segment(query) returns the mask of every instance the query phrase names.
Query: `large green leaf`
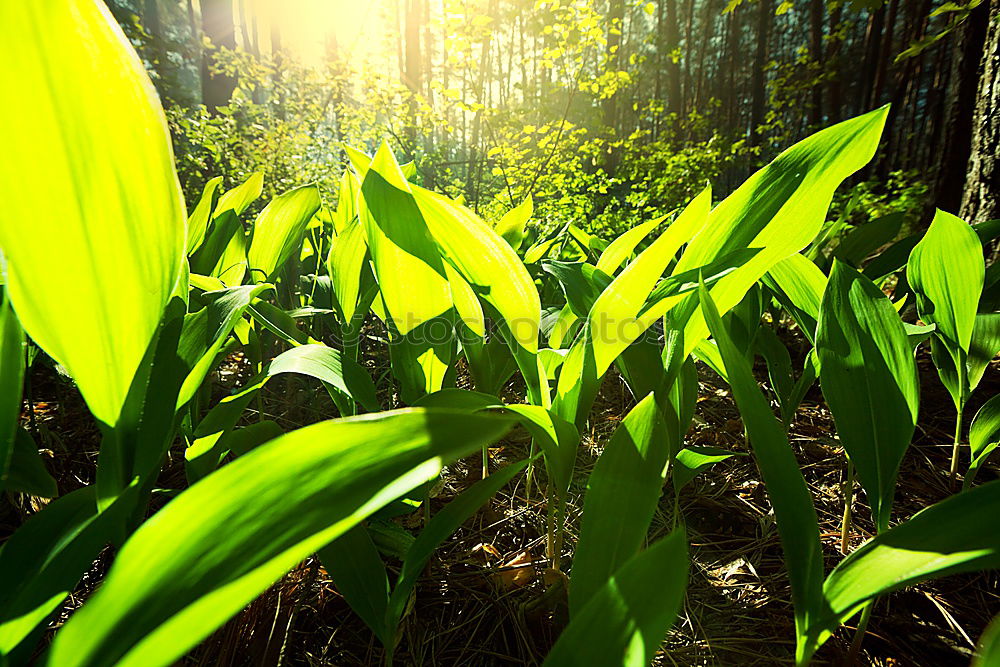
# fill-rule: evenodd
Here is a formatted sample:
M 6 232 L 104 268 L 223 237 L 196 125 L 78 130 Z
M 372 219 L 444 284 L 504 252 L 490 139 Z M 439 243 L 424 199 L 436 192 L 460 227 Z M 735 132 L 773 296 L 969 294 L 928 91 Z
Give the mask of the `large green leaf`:
M 970 390 L 974 390 L 979 384 L 989 364 L 1000 352 L 1000 313 L 978 313 L 975 320 L 967 362 Z
M 361 291 L 362 273 L 368 252 L 364 230 L 360 223 L 350 223 L 336 239 L 331 249 L 328 264 L 328 271 L 332 279 L 336 301 L 341 313 L 342 320 L 346 323 L 353 320 Z
M 978 471 L 992 452 L 1000 443 L 1000 393 L 989 399 L 977 412 L 972 422 L 969 433 L 969 441 L 971 452 L 971 463 L 963 483 L 963 488 L 969 488 Z
M 874 154 L 889 108 L 882 108 L 825 129 L 797 143 L 753 175 L 732 194 L 712 210 L 705 230 L 693 239 L 674 269 L 674 274 L 708 264 L 714 259 L 736 250 L 747 248 L 760 248 L 760 252 L 736 270 L 718 281 L 710 291 L 720 312 L 724 313 L 741 301 L 748 289 L 777 263 L 801 250 L 813 240 L 821 228 L 835 190 L 843 180 L 868 163 Z M 680 323 L 685 323 L 685 352 L 689 353 L 709 334 L 695 296 L 690 296 L 672 315 Z
M 996 481 L 950 497 L 921 511 L 909 520 L 890 529 L 864 544 L 845 559 L 829 574 L 822 588 L 828 607 L 809 624 L 806 657 L 810 656 L 842 622 L 851 617 L 868 601 L 887 592 L 930 579 L 957 573 L 1000 567 L 1000 514 L 996 511 L 1000 500 L 1000 482 Z
M 651 663 L 659 646 L 680 610 L 687 582 L 689 564 L 686 537 L 683 529 L 679 528 L 645 550 L 634 555 L 601 586 L 565 629 L 543 663 L 543 667 L 574 667 L 585 665 L 643 667 Z
M 533 212 L 533 201 L 530 194 L 522 203 L 504 214 L 502 218 L 495 224 L 495 232 L 510 244 L 512 249 L 516 251 L 524 240 L 525 227 Z
M 390 350 L 394 373 L 401 383 L 401 399 L 410 404 L 421 395 L 441 388 L 451 361 L 452 342 L 447 335 L 441 336 L 434 332 L 447 329 L 452 319 L 452 292 L 440 251 L 413 196 L 414 186 L 407 182 L 389 148 L 384 143 L 366 166 L 364 156 L 353 156 L 362 182 L 361 193 L 357 200 L 358 212 L 365 234 L 386 314 L 391 340 Z
M 95 417 L 114 426 L 134 375 L 159 324 L 164 307 L 179 283 L 186 242 L 184 203 L 174 169 L 169 134 L 153 85 L 121 30 L 103 2 L 56 0 L 42 3 L 5 2 L 0 5 L 0 25 L 18 26 L 2 43 L 3 56 L 18 65 L 0 72 L 0 88 L 17 96 L 17 103 L 0 105 L 0 126 L 17 130 L 5 133 L 5 156 L 0 165 L 5 207 L 0 215 L 0 247 L 7 260 L 7 289 L 24 331 L 72 374 Z M 44 174 L 27 166 L 37 165 L 39 155 L 45 155 Z
M 902 322 L 888 298 L 869 279 L 839 260 L 835 260 L 824 296 L 817 333 L 816 348 L 820 363 L 820 379 L 823 392 L 833 414 L 840 440 L 857 470 L 859 479 L 866 492 L 876 524 L 881 531 L 888 527 L 899 464 L 912 438 L 916 423 L 919 401 L 919 379 L 912 349 Z
M 0 655 L 9 654 L 20 646 L 26 653 L 21 662 L 27 665 L 33 645 L 24 641 L 63 601 L 74 589 L 81 576 L 92 564 L 95 557 L 115 533 L 116 525 L 130 506 L 130 494 L 121 495 L 109 509 L 99 513 L 94 485 L 76 490 L 57 499 L 29 518 L 0 549 Z
M 99 591 L 70 620 L 56 636 L 50 662 L 68 667 L 82 665 L 170 665 L 306 556 L 339 536 L 377 509 L 439 473 L 444 463 L 468 454 L 503 435 L 510 423 L 509 419 L 441 410 L 408 409 L 388 413 L 323 422 L 291 432 L 255 449 L 185 491 L 141 527 L 123 547 Z
M 379 408 L 374 385 L 366 369 L 354 360 L 346 357 L 336 349 L 320 344 L 308 344 L 295 347 L 280 354 L 265 365 L 261 372 L 235 393 L 223 399 L 209 411 L 195 429 L 193 435 L 194 441 L 185 452 L 190 475 L 200 478 L 214 468 L 225 453 L 223 435 L 235 426 L 246 407 L 267 382 L 278 375 L 291 373 L 312 377 L 321 381 L 342 415 L 354 414 L 354 401 L 373 411 Z
M 12 454 L 22 406 L 22 386 L 25 363 L 25 341 L 24 334 L 11 308 L 4 290 L 0 288 L 0 490 L 3 489 L 8 467 Z
M 711 188 L 705 188 L 655 241 L 621 272 L 600 295 L 592 307 L 588 323 L 598 375 L 603 375 L 617 356 L 648 329 L 650 325 L 662 316 L 667 306 L 644 312 L 647 298 L 681 246 L 695 237 L 706 227 L 711 203 Z M 680 297 L 664 300 L 664 305 L 676 302 Z
M 962 220 L 951 214 L 938 210 L 924 237 L 913 249 L 907 263 L 906 277 L 917 298 L 917 310 L 923 322 L 937 326 L 932 353 L 943 381 L 960 413 L 970 390 L 966 366 L 980 297 L 983 290 L 985 267 L 982 247 L 974 230 Z
M 247 256 L 251 279 L 255 282 L 264 282 L 272 279 L 277 271 L 300 247 L 307 224 L 320 207 L 319 189 L 314 185 L 307 185 L 292 190 L 274 198 L 257 217 L 252 227 L 252 237 Z
M 699 292 L 705 317 L 724 362 L 732 392 L 745 426 L 754 457 L 762 475 L 775 516 L 791 587 L 797 637 L 796 657 L 801 662 L 805 651 L 805 633 L 821 610 L 823 567 L 822 551 L 817 517 L 808 488 L 789 444 L 786 432 L 774 416 L 753 375 L 748 361 L 734 345 L 707 289 L 703 287 Z
M 468 283 L 474 293 L 499 314 L 506 327 L 506 337 L 527 385 L 533 403 L 548 405 L 548 386 L 537 359 L 541 311 L 540 299 L 533 280 L 515 251 L 471 210 L 439 194 L 414 186 L 412 192 L 421 214 L 443 257 Z
M 800 253 L 796 253 L 775 264 L 764 278 L 764 282 L 775 294 L 778 300 L 793 318 L 809 341 L 813 343 L 823 295 L 827 282 L 827 276 L 810 260 Z
M 939 209 L 923 238 L 914 248 L 907 263 L 907 277 L 910 285 L 917 294 L 917 306 L 921 319 L 928 324 L 936 324 L 939 334 L 953 347 L 968 352 L 973 331 L 979 298 L 982 291 L 985 271 L 982 247 L 974 230 L 959 218 Z
M 200 247 L 204 239 L 210 219 L 218 198 L 218 189 L 224 179 L 220 176 L 209 180 L 204 187 L 201 198 L 188 218 L 187 252 L 189 256 Z
M 608 275 L 613 275 L 632 254 L 640 243 L 659 225 L 663 223 L 666 217 L 658 217 L 630 228 L 614 239 L 602 253 L 597 263 L 596 267 Z
M 365 172 L 360 174 L 362 182 L 362 196 L 358 198 L 359 212 L 387 313 L 399 334 L 404 335 L 420 325 L 444 313 L 452 307 L 451 292 L 437 245 L 412 194 L 412 185 L 407 182 L 387 145 L 383 143 Z
M 669 453 L 666 428 L 653 394 L 649 394 L 630 411 L 605 447 L 589 477 L 578 541 L 571 572 L 570 599 L 571 617 L 580 614 L 587 604 L 625 563 L 639 551 L 645 539 L 662 490 Z
M 834 256 L 854 267 L 859 268 L 864 260 L 875 251 L 881 247 L 893 241 L 901 229 L 905 216 L 904 212 L 893 212 L 870 222 L 853 228 L 838 244 L 834 251 Z
M 217 218 L 228 211 L 233 211 L 238 218 L 261 194 L 263 189 L 263 172 L 254 172 L 245 182 L 227 191 L 220 196 L 213 213 L 212 217 Z

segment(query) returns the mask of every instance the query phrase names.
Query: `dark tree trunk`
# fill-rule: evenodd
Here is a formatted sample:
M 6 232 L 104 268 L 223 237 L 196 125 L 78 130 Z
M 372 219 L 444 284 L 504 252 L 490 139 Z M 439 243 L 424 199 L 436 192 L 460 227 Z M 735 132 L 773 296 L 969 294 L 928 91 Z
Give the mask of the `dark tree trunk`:
M 607 65 L 609 70 L 619 70 L 620 58 L 625 7 L 624 0 L 610 0 L 607 27 L 607 44 L 606 49 Z M 610 128 L 615 128 L 617 119 L 617 106 L 614 94 L 602 100 L 602 113 L 604 125 Z
M 201 0 L 202 29 L 210 44 L 203 55 L 202 74 L 202 95 L 204 103 L 210 111 L 214 111 L 219 107 L 228 104 L 237 84 L 236 77 L 214 72 L 218 65 L 218 48 L 235 49 L 235 29 L 231 0 Z
M 977 74 L 983 59 L 983 51 L 986 38 L 990 2 L 978 6 L 956 35 L 950 67 L 949 82 L 945 99 L 943 116 L 936 121 L 944 135 L 933 158 L 937 166 L 938 181 L 936 191 L 936 206 L 954 214 L 960 212 L 971 149 L 973 122 L 978 84 Z
M 826 66 L 832 68 L 832 77 L 829 82 L 828 99 L 828 114 L 830 123 L 837 122 L 843 118 L 843 109 L 841 74 L 844 70 L 839 63 L 843 39 L 839 34 L 839 30 L 842 17 L 843 7 L 841 3 L 831 9 L 830 14 L 829 30 L 831 38 L 826 56 Z
M 996 112 L 1000 107 L 1000 2 L 994 0 L 990 5 L 987 34 L 980 67 L 979 83 L 973 120 L 972 147 L 966 178 L 965 189 L 961 209 L 961 216 L 972 225 L 1000 217 L 1000 206 L 997 201 L 1000 194 L 1000 122 Z
M 679 30 L 676 0 L 661 0 L 661 10 L 663 14 L 663 23 L 664 51 L 662 55 L 665 59 L 667 86 L 666 94 L 667 98 L 666 108 L 669 113 L 681 114 L 681 93 L 680 64 L 675 58 L 675 52 L 679 45 Z
M 755 54 L 752 87 L 751 121 L 750 128 L 750 146 L 756 146 L 760 144 L 760 127 L 763 123 L 765 118 L 766 90 L 766 74 L 765 70 L 768 56 L 768 44 L 774 13 L 773 0 L 758 0 L 757 42 Z

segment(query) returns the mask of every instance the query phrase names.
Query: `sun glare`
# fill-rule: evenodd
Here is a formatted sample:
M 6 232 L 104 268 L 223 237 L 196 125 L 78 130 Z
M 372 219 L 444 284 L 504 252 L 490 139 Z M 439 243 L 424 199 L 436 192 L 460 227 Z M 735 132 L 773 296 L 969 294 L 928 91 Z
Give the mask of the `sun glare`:
M 385 54 L 383 35 L 385 35 L 385 0 L 255 0 L 260 13 L 280 28 L 283 47 L 297 54 L 305 64 L 320 66 L 324 61 L 334 44 L 340 56 L 358 64 L 380 58 Z

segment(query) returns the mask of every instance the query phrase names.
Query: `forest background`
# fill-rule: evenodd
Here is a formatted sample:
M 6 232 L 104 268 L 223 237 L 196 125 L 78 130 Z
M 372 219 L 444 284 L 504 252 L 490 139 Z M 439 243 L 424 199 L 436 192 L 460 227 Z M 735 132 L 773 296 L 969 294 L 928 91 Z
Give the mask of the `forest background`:
M 189 202 L 196 202 L 206 180 L 221 174 L 228 188 L 263 170 L 268 196 L 314 181 L 331 200 L 343 169 L 343 144 L 372 151 L 384 138 L 401 158 L 414 159 L 423 185 L 463 199 L 490 221 L 531 195 L 536 234 L 573 224 L 594 234 L 615 233 L 683 205 L 710 180 L 720 198 L 783 148 L 821 128 L 891 102 L 891 112 L 878 156 L 840 195 L 833 212 L 856 224 L 893 211 L 904 211 L 909 227 L 926 227 L 934 205 L 974 223 L 997 218 L 999 122 L 990 116 L 998 95 L 1000 2 L 921 0 L 347 0 L 105 0 L 147 64 L 168 113 L 182 183 Z

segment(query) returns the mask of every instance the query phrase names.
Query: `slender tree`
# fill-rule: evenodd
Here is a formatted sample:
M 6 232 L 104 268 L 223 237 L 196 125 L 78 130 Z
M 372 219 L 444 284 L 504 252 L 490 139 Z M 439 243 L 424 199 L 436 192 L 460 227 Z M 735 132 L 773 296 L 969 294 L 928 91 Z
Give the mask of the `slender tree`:
M 209 43 L 203 56 L 202 73 L 202 95 L 204 103 L 210 111 L 214 111 L 219 107 L 228 104 L 237 84 L 236 78 L 219 71 L 221 64 L 219 53 L 220 48 L 235 49 L 236 45 L 232 0 L 201 0 L 202 30 Z
M 1000 217 L 1000 163 L 1000 120 L 997 116 L 997 111 L 1000 107 L 1000 2 L 993 0 L 989 5 L 989 18 L 985 43 L 979 71 L 978 90 L 973 120 L 972 147 L 966 178 L 965 190 L 960 213 L 964 219 L 973 224 Z

